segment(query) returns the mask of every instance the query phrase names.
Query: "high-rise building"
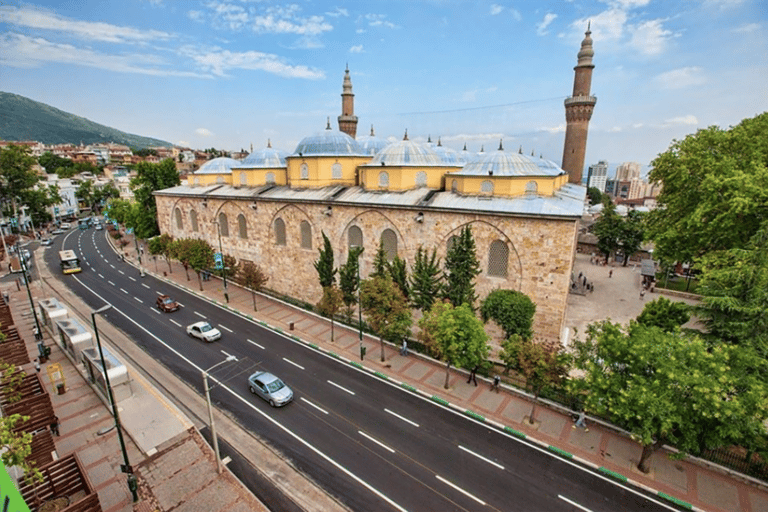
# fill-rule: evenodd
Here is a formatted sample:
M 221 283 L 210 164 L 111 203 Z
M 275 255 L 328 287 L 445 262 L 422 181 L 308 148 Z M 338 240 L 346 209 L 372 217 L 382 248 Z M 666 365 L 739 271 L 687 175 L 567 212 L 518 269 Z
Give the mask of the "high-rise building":
M 615 181 L 629 181 L 635 178 L 640 178 L 641 169 L 641 165 L 636 162 L 624 162 L 617 167 Z
M 594 54 L 592 46 L 591 32 L 588 26 L 578 54 L 578 61 L 575 70 L 573 95 L 565 99 L 566 131 L 562 163 L 562 167 L 569 175 L 569 182 L 580 185 L 582 180 L 589 123 L 596 101 L 596 97 L 590 94 L 592 73 L 594 66 L 591 61 Z
M 594 187 L 599 189 L 601 192 L 605 192 L 608 169 L 608 162 L 604 160 L 601 160 L 596 164 L 589 166 L 587 186 L 590 188 Z

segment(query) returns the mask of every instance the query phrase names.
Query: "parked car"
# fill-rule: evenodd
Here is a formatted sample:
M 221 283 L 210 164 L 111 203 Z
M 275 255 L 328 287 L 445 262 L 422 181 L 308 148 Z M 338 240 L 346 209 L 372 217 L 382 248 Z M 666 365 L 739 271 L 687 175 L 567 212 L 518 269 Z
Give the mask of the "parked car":
M 64 231 L 62 229 L 58 228 L 51 231 L 52 236 L 53 235 L 55 235 L 62 234 Z
M 97 223 L 94 224 L 95 229 L 98 230 L 103 230 L 103 226 L 102 224 L 97 222 Z
M 266 372 L 258 372 L 251 375 L 248 379 L 248 384 L 250 392 L 264 399 L 273 407 L 278 407 L 286 405 L 293 400 L 293 392 L 286 384 L 277 377 L 270 373 Z
M 71 228 L 71 224 L 68 222 L 62 222 L 60 226 L 62 228 L 60 229 L 66 230 Z
M 217 329 L 213 327 L 207 321 L 200 321 L 190 325 L 186 328 L 188 335 L 192 336 L 207 342 L 212 342 L 221 338 L 221 332 Z
M 51 238 L 43 238 L 41 241 L 41 245 L 44 246 L 48 246 L 52 245 L 53 241 Z
M 162 311 L 167 312 L 171 312 L 179 310 L 179 304 L 175 301 L 168 295 L 161 295 L 157 297 L 156 306 Z

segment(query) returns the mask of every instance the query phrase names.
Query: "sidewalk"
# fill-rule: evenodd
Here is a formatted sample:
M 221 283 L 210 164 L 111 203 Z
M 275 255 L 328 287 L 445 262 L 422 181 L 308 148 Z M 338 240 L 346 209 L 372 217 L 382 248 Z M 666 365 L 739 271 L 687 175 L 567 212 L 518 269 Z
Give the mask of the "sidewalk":
M 662 450 L 653 455 L 650 474 L 644 474 L 635 468 L 642 448 L 619 429 L 589 420 L 589 432 L 572 428 L 571 413 L 555 404 L 537 408 L 537 425 L 531 427 L 524 419 L 531 411 L 531 403 L 526 394 L 504 386 L 501 393 L 492 392 L 488 381 L 483 379 L 478 387 L 467 383 L 467 372 L 452 371 L 449 390 L 444 389 L 445 369 L 441 363 L 419 355 L 401 356 L 397 347 L 387 344 L 384 363 L 379 361 L 379 340 L 366 336 L 367 355 L 361 366 L 439 401 L 445 401 L 455 408 L 543 445 L 572 455 L 580 461 L 620 480 L 626 479 L 667 499 L 671 497 L 700 510 L 730 512 L 738 510 L 746 512 L 768 511 L 768 485 L 704 461 L 689 460 L 670 460 Z M 351 364 L 360 365 L 358 332 L 336 324 L 334 343 L 330 342 L 330 322 L 326 319 L 257 293 L 257 311 L 253 310 L 252 293 L 228 282 L 229 303 L 225 302 L 222 281 L 217 279 L 203 282 L 204 292 L 200 291 L 196 274 L 191 271 L 189 282 L 182 266 L 172 261 L 170 274 L 167 261 L 146 256 L 143 260 L 144 270 L 245 316 L 252 318 L 301 341 L 337 355 Z M 615 321 L 625 321 L 638 315 L 645 304 L 659 296 L 651 293 L 642 300 L 639 295 L 640 286 L 639 267 L 601 267 L 590 265 L 588 255 L 577 255 L 576 274 L 583 272 L 595 285 L 595 292 L 582 296 L 569 296 L 569 311 L 566 323 L 582 332 L 588 322 L 608 317 Z M 135 243 L 126 245 L 128 261 L 137 266 Z

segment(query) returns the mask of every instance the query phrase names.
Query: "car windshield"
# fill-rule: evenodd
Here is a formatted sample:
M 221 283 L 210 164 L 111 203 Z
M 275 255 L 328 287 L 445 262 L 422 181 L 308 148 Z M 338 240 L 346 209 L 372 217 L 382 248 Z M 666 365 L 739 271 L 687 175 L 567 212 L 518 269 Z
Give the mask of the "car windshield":
M 212 330 L 213 329 L 211 325 L 207 323 L 203 324 L 200 327 L 201 332 L 207 332 Z
M 165 297 L 167 298 L 163 299 L 163 303 L 168 304 L 172 303 L 174 301 L 169 297 Z
M 270 393 L 273 393 L 280 390 L 281 389 L 285 386 L 283 382 L 279 379 L 276 379 L 276 380 L 266 384 L 267 388 Z

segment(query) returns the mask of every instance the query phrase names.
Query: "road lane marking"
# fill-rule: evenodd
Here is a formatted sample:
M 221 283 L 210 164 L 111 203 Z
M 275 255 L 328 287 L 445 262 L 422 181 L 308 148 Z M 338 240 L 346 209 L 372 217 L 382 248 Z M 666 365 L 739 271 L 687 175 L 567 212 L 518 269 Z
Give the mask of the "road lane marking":
M 308 400 L 302 397 L 299 399 L 305 402 L 309 405 L 313 407 L 319 411 L 327 415 L 329 414 L 327 411 L 321 408 L 315 404 Z
M 286 358 L 283 358 L 283 360 L 301 369 L 301 370 L 305 370 L 306 369 L 302 366 Z
M 233 333 L 234 332 L 230 329 L 220 324 L 219 323 L 219 327 L 231 333 Z
M 104 277 L 102 274 L 98 273 L 97 274 L 98 276 L 103 279 Z
M 408 423 L 416 427 L 419 427 L 419 424 L 416 423 L 394 412 L 390 410 L 385 408 L 384 411 L 398 418 L 403 421 Z
M 205 319 L 206 317 L 206 316 L 196 311 L 194 311 L 194 314 L 200 317 Z
M 140 299 L 136 297 L 134 297 L 134 299 L 141 303 L 142 303 L 144 302 Z
M 395 453 L 395 450 L 386 445 L 367 434 L 361 431 L 358 431 L 359 434 L 365 437 L 376 444 L 387 450 L 391 453 Z
M 158 309 L 152 308 L 152 311 L 157 314 L 160 315 L 162 314 Z
M 489 459 L 470 450 L 458 444 L 458 448 L 484 461 L 504 471 L 505 467 L 493 461 L 489 460 Z
M 223 350 L 220 350 L 220 352 L 229 358 L 233 358 L 233 361 L 238 361 L 237 357 L 234 356 L 230 354 Z
M 111 264 L 110 263 L 110 267 L 114 269 L 115 269 L 115 266 Z
M 484 506 L 487 504 L 475 496 L 445 479 L 438 475 L 435 475 L 437 479 L 455 489 L 456 490 L 478 502 L 480 504 Z
M 265 349 L 265 347 L 249 339 L 246 340 L 246 341 L 262 349 Z
M 147 285 L 143 283 L 142 282 L 142 286 L 148 289 L 150 289 L 150 286 Z
M 129 276 L 129 279 L 135 282 L 136 282 L 136 279 L 132 277 Z
M 329 380 L 327 380 L 328 383 L 348 393 L 352 395 L 355 395 L 355 392 L 354 392 L 339 385 Z
M 129 292 L 122 288 L 120 288 L 121 291 L 126 294 L 129 294 Z
M 118 271 L 119 273 L 124 275 L 125 273 L 123 271 L 119 270 Z
M 108 280 L 108 283 L 112 286 L 114 287 L 115 285 L 113 282 Z
M 173 319 L 169 319 L 171 323 L 172 323 L 179 327 L 182 327 L 182 325 L 174 320 Z
M 158 291 L 156 291 L 156 294 L 159 295 L 163 295 L 162 292 Z
M 586 512 L 592 512 L 592 510 L 585 507 L 569 499 L 568 499 L 561 495 L 558 495 L 558 499 L 559 498 L 573 506 L 578 508 Z

